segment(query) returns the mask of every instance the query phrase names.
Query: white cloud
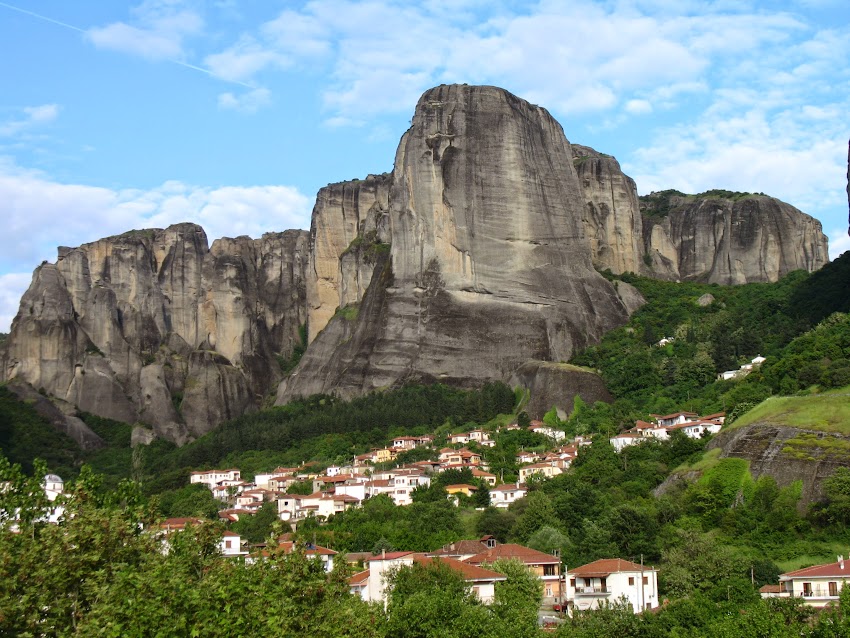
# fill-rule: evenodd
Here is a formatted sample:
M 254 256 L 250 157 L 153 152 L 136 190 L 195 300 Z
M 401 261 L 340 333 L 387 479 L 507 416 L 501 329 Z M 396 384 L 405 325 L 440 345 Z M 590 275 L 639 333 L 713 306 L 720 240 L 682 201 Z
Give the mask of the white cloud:
M 218 97 L 218 104 L 220 108 L 228 110 L 234 110 L 250 114 L 255 112 L 271 103 L 271 94 L 269 90 L 265 88 L 257 88 L 239 95 L 229 92 L 222 93 Z
M 0 238 L 0 269 L 8 271 L 25 270 L 45 259 L 54 259 L 56 245 L 76 245 L 136 228 L 164 227 L 177 222 L 189 221 L 203 225 L 210 239 L 223 236 L 247 235 L 258 237 L 264 232 L 308 227 L 312 200 L 294 188 L 287 186 L 258 186 L 206 188 L 170 181 L 150 190 L 129 189 L 117 190 L 85 185 L 59 183 L 36 171 L 23 170 L 8 162 L 0 162 L 0 218 L 4 219 L 6 231 Z
M 205 65 L 214 75 L 230 81 L 241 81 L 249 79 L 259 72 L 268 67 L 287 68 L 291 63 L 284 55 L 263 47 L 251 38 L 245 37 L 237 44 L 220 53 L 207 56 L 204 61 Z
M 202 17 L 195 11 L 184 8 L 181 2 L 175 1 L 148 0 L 132 10 L 136 24 L 117 22 L 101 27 L 93 27 L 86 31 L 86 36 L 96 47 L 113 50 L 154 60 L 176 60 L 183 57 L 185 38 L 198 34 L 203 30 L 204 24 Z
M 8 333 L 13 319 L 17 311 L 21 297 L 28 287 L 32 278 L 32 273 L 9 273 L 0 275 L 0 332 Z
M 0 137 L 10 137 L 38 125 L 48 123 L 56 119 L 61 108 L 56 104 L 46 104 L 32 107 L 24 107 L 21 111 L 25 117 L 21 119 L 14 119 L 0 124 Z
M 850 250 L 850 236 L 846 227 L 833 230 L 829 233 L 829 249 L 830 259 L 833 260 L 837 258 L 845 252 Z
M 627 101 L 624 107 L 625 111 L 631 114 L 640 115 L 651 113 L 653 109 L 652 105 L 649 101 L 641 99 L 633 99 L 628 101 Z

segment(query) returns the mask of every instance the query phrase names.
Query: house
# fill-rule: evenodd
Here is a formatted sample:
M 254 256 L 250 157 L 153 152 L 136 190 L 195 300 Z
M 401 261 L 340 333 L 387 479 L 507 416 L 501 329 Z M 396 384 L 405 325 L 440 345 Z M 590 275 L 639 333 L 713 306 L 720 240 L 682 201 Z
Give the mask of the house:
M 243 547 L 248 541 L 243 541 L 240 535 L 230 531 L 225 531 L 219 543 L 219 547 L 222 555 L 230 557 L 247 556 L 249 552 Z
M 517 484 L 503 484 L 491 489 L 490 493 L 491 503 L 494 507 L 503 509 L 509 507 L 510 504 L 524 497 L 527 493 L 527 489 Z
M 337 552 L 310 542 L 300 546 L 292 541 L 284 540 L 279 542 L 278 550 L 288 554 L 293 552 L 300 547 L 306 556 L 312 558 L 319 560 L 323 565 L 326 572 L 332 572 L 334 565 L 334 558 Z
M 237 469 L 214 470 L 210 470 L 193 472 L 190 475 L 190 483 L 203 483 L 207 485 L 211 488 L 223 481 L 230 481 L 237 482 L 241 481 L 241 472 Z
M 564 431 L 547 426 L 543 422 L 537 421 L 532 421 L 531 425 L 528 428 L 529 431 L 542 435 L 557 442 L 560 442 L 566 439 L 566 435 Z
M 496 485 L 497 479 L 496 475 L 484 471 L 474 467 L 471 471 L 474 478 L 478 479 L 486 483 L 489 487 L 493 487 Z
M 565 576 L 566 584 L 566 601 L 568 608 L 582 611 L 599 608 L 623 598 L 630 603 L 635 613 L 659 607 L 659 600 L 657 582 L 657 570 L 622 559 L 601 559 L 568 571 Z
M 387 587 L 389 578 L 399 568 L 416 564 L 428 566 L 440 563 L 461 574 L 468 586 L 481 602 L 487 604 L 492 603 L 495 597 L 495 583 L 506 580 L 505 576 L 494 571 L 447 557 L 431 556 L 422 553 L 404 552 L 394 552 L 372 557 L 368 562 L 368 569 L 355 574 L 349 580 L 350 591 L 367 601 L 388 602 L 389 592 Z
M 760 590 L 762 597 L 799 597 L 806 604 L 813 607 L 821 608 L 838 599 L 842 588 L 850 577 L 850 560 L 845 561 L 843 556 L 838 556 L 837 561 L 833 563 L 808 567 L 786 573 L 780 575 L 778 585 L 764 587 Z
M 62 478 L 55 474 L 46 474 L 42 482 L 42 486 L 47 500 L 51 502 L 55 501 L 64 491 L 64 482 Z
M 533 475 L 538 475 L 547 479 L 558 475 L 562 473 L 562 469 L 549 463 L 538 463 L 526 466 L 519 469 L 519 476 L 518 483 L 522 484 L 527 483 L 528 479 Z
M 517 560 L 526 565 L 528 569 L 540 579 L 544 604 L 550 604 L 561 601 L 563 595 L 561 575 L 561 561 L 559 557 L 519 545 L 510 543 L 502 544 L 497 544 L 493 547 L 489 548 L 469 558 L 464 562 L 479 566 L 491 564 L 499 559 L 512 560 Z
M 483 430 L 478 429 L 468 432 L 468 440 L 473 441 L 480 444 L 485 441 L 489 441 L 490 437 L 488 433 Z
M 695 420 L 699 417 L 696 413 L 690 412 L 677 412 L 675 413 L 656 417 L 656 423 L 660 426 L 667 427 Z
M 418 437 L 413 437 L 401 436 L 393 439 L 392 443 L 392 447 L 398 450 L 406 450 L 413 449 L 420 445 Z
M 450 438 L 450 443 L 455 444 L 464 444 L 468 443 L 470 439 L 468 433 L 464 432 L 460 433 L 452 434 Z
M 449 496 L 460 494 L 470 497 L 479 489 L 474 486 L 466 484 L 454 484 L 444 487 Z
M 464 561 L 488 549 L 491 549 L 498 545 L 496 538 L 490 535 L 485 535 L 481 539 L 465 540 L 461 540 L 449 543 L 437 550 L 429 553 L 429 556 L 452 558 L 462 561 Z
M 626 447 L 637 444 L 644 440 L 644 438 L 641 434 L 632 432 L 624 432 L 608 440 L 618 453 L 620 452 Z

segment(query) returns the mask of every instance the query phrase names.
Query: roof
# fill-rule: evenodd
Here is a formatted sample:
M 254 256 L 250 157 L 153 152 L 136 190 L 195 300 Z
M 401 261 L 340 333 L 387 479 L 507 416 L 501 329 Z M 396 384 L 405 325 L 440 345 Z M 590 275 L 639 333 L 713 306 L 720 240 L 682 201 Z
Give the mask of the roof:
M 380 555 L 376 555 L 370 558 L 370 562 L 372 561 L 387 560 L 392 560 L 404 557 L 414 553 L 409 551 L 399 551 L 397 552 L 386 552 Z
M 494 491 L 514 491 L 518 490 L 527 491 L 527 487 L 520 487 L 514 483 L 512 484 L 504 484 L 491 488 L 491 492 Z
M 781 585 L 775 585 L 767 584 L 762 586 L 759 590 L 760 593 L 783 593 L 783 589 Z
M 158 528 L 165 530 L 182 530 L 188 525 L 196 525 L 203 524 L 204 520 L 194 517 L 182 517 L 178 518 L 172 518 L 166 519 L 159 524 Z
M 360 586 L 365 585 L 369 578 L 370 574 L 370 570 L 367 569 L 357 573 L 353 574 L 349 579 L 349 586 Z
M 657 417 L 656 416 L 657 420 L 662 420 L 674 418 L 680 416 L 698 416 L 697 413 L 691 412 L 682 411 L 674 413 Z
M 487 549 L 469 558 L 467 562 L 473 564 L 491 563 L 500 559 L 510 559 L 514 558 L 519 560 L 526 564 L 560 564 L 560 559 L 552 555 L 516 544 L 500 544 L 493 548 Z
M 508 578 L 503 574 L 474 565 L 467 562 L 463 562 L 452 558 L 444 557 L 429 556 L 425 554 L 414 554 L 413 557 L 414 562 L 428 566 L 436 564 L 442 564 L 461 574 L 466 581 L 503 581 Z
M 462 540 L 447 544 L 430 554 L 436 556 L 446 556 L 475 555 L 486 549 L 486 545 L 480 540 Z
M 336 555 L 337 552 L 324 547 L 308 543 L 302 546 L 307 555 Z M 279 543 L 278 547 L 286 553 L 291 553 L 296 548 L 296 543 L 289 541 L 284 541 Z
M 585 577 L 606 576 L 613 573 L 628 572 L 648 572 L 655 571 L 655 568 L 640 565 L 624 559 L 616 558 L 611 559 L 600 559 L 585 565 L 569 570 L 570 576 L 581 576 Z
M 818 565 L 804 568 L 779 575 L 781 580 L 805 577 L 839 577 L 850 578 L 850 559 L 828 564 Z

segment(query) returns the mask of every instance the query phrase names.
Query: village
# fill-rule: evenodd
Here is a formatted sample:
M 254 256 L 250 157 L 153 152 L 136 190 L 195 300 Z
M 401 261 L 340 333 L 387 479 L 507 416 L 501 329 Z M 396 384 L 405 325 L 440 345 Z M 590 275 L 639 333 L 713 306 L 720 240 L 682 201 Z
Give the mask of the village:
M 520 451 L 517 455 L 518 481 L 507 484 L 489 470 L 484 449 L 494 446 L 497 433 L 479 429 L 447 435 L 445 447 L 434 448 L 434 435 L 395 437 L 388 446 L 354 457 L 351 465 L 333 465 L 317 471 L 309 465 L 256 474 L 253 481 L 243 481 L 238 468 L 192 472 L 190 482 L 206 485 L 215 497 L 228 505 L 218 516 L 226 522 L 253 515 L 266 503 L 275 502 L 278 516 L 295 530 L 299 523 L 311 517 L 321 521 L 383 494 L 401 508 L 414 502 L 413 491 L 428 487 L 437 475 L 448 470 L 468 469 L 478 485 L 466 483 L 444 485 L 446 497 L 456 505 L 486 486 L 492 507 L 504 509 L 527 495 L 530 482 L 547 480 L 569 469 L 581 446 L 591 445 L 591 439 L 579 436 L 567 441 L 564 431 L 533 420 L 526 430 L 543 436 L 551 444 L 546 451 Z M 366 601 L 387 601 L 386 576 L 402 566 L 440 562 L 461 574 L 475 595 L 485 604 L 493 601 L 495 584 L 506 577 L 487 567 L 498 560 L 519 560 L 540 580 L 544 609 L 567 613 L 597 609 L 617 601 L 627 603 L 635 613 L 654 609 L 665 602 L 658 592 L 658 569 L 621 557 L 612 557 L 573 567 L 565 566 L 557 552 L 550 554 L 514 543 L 501 543 L 490 535 L 478 539 L 457 541 L 424 553 L 407 551 L 355 552 L 340 556 L 332 549 L 308 542 L 301 550 L 321 561 L 329 572 L 340 558 L 357 570 L 349 579 L 350 591 Z M 723 412 L 703 416 L 690 412 L 678 412 L 636 422 L 633 428 L 607 439 L 617 452 L 645 441 L 667 440 L 677 432 L 694 439 L 717 434 L 726 419 Z M 798 597 L 808 605 L 820 607 L 837 598 L 846 577 L 842 556 L 835 564 L 816 566 L 780 575 L 779 584 L 762 586 L 761 597 Z M 250 547 L 238 534 L 227 531 L 221 541 L 221 552 L 227 556 L 242 556 L 251 561 L 268 549 L 263 546 Z M 433 459 L 390 466 L 401 453 L 418 448 L 433 448 Z M 169 533 L 203 521 L 195 519 L 173 519 L 162 524 Z M 290 533 L 278 538 L 279 549 L 288 553 L 297 549 Z M 313 485 L 311 494 L 288 493 L 289 487 L 306 483 Z M 505 431 L 518 430 L 521 426 L 515 423 L 503 427 Z

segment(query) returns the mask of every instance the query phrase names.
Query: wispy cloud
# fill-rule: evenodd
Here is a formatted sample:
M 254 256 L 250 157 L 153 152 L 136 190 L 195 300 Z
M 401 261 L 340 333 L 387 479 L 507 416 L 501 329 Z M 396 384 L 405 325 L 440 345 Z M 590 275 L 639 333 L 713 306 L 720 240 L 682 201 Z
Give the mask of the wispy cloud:
M 312 200 L 295 188 L 288 186 L 252 186 L 209 188 L 171 181 L 149 190 L 128 189 L 116 190 L 85 185 L 60 183 L 37 171 L 20 169 L 12 161 L 0 159 L 0 215 L 7 231 L 0 238 L 0 270 L 20 270 L 19 264 L 33 264 L 55 256 L 57 245 L 75 245 L 134 228 L 164 227 L 184 220 L 202 224 L 210 238 L 241 235 L 259 237 L 262 233 L 289 228 L 308 228 Z
M 184 52 L 184 41 L 187 37 L 200 34 L 204 25 L 203 18 L 196 11 L 183 7 L 181 2 L 173 2 L 157 0 L 145 2 L 133 9 L 134 23 L 117 22 L 101 27 L 94 27 L 86 30 L 86 36 L 95 46 L 156 60 L 170 60 L 183 58 Z
M 4 123 L 0 123 L 0 136 L 10 137 L 34 127 L 54 121 L 59 114 L 60 108 L 57 104 L 46 104 L 38 106 L 24 107 L 21 111 L 22 117 L 14 118 Z
M 255 112 L 271 103 L 271 94 L 269 90 L 265 88 L 258 88 L 238 95 L 231 92 L 226 92 L 219 95 L 218 100 L 219 107 L 226 110 L 233 110 L 250 114 Z

